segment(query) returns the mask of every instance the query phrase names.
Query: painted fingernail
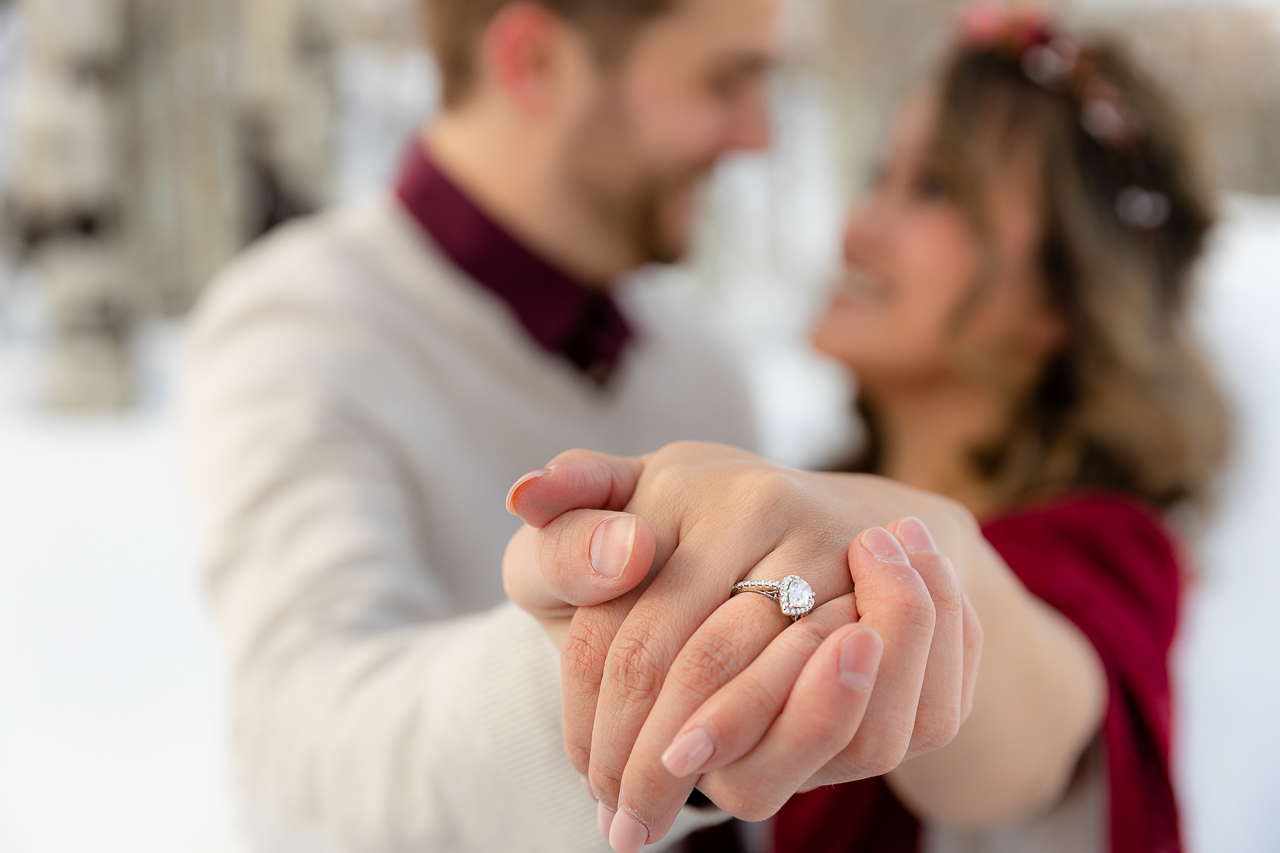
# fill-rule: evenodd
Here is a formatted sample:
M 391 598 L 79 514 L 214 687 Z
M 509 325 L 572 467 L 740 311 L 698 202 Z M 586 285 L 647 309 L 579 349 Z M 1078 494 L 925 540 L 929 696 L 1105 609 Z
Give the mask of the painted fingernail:
M 544 477 L 553 471 L 549 468 L 544 468 L 529 473 L 521 477 L 511 488 L 506 499 L 506 507 L 509 514 L 514 515 L 518 515 L 513 502 L 516 495 L 519 489 L 531 481 Z
M 882 644 L 877 634 L 872 629 L 864 628 L 854 632 L 842 644 L 839 657 L 840 680 L 848 687 L 859 692 L 866 692 L 873 686 L 881 656 Z
M 583 775 L 581 779 L 584 788 L 587 794 L 592 800 L 594 802 L 598 802 L 598 798 L 597 798 L 587 776 Z
M 900 541 L 884 528 L 871 528 L 862 534 L 862 544 L 874 557 L 889 562 L 909 564 L 909 561 Z
M 662 755 L 662 763 L 675 778 L 682 778 L 693 775 L 703 768 L 714 752 L 714 742 L 710 733 L 706 728 L 698 727 L 677 738 Z
M 648 838 L 648 832 L 646 827 L 624 810 L 620 809 L 613 820 L 608 839 L 615 853 L 638 853 L 643 847 Z
M 898 539 L 912 552 L 918 552 L 937 553 L 937 547 L 926 525 L 917 518 L 906 518 L 898 527 Z
M 610 832 L 614 818 L 615 813 L 607 807 L 603 801 L 598 801 L 597 806 L 597 818 L 599 830 L 603 838 L 607 841 L 610 839 Z
M 597 574 L 612 579 L 620 576 L 631 556 L 636 534 L 636 518 L 632 516 L 619 516 L 603 522 L 597 527 L 592 537 L 590 551 L 590 560 L 592 568 Z

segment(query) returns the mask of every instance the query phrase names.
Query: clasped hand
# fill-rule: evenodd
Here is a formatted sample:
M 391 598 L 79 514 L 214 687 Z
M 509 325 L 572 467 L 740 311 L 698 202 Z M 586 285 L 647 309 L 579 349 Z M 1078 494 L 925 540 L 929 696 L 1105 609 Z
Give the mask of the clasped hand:
M 743 451 L 716 445 L 681 443 L 635 460 L 573 450 L 515 484 L 507 504 L 526 524 L 507 547 L 503 576 L 511 599 L 539 618 L 561 645 L 564 731 L 567 754 L 600 802 L 602 828 L 617 849 L 633 849 L 664 837 L 695 785 L 721 809 L 745 820 L 767 819 L 798 791 L 887 773 L 911 756 L 946 745 L 970 712 L 982 632 L 947 553 L 963 552 L 977 528 L 967 513 L 948 501 L 875 477 L 798 472 L 773 466 Z M 816 594 L 817 607 L 794 625 L 773 600 L 753 593 L 729 597 L 732 584 L 745 579 L 780 579 L 792 573 L 807 579 Z

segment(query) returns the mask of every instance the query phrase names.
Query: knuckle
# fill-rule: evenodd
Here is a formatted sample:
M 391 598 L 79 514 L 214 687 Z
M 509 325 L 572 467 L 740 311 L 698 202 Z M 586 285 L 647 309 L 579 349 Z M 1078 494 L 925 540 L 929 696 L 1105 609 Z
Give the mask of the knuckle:
M 655 697 L 662 684 L 663 674 L 656 655 L 651 649 L 652 633 L 647 629 L 634 629 L 618 636 L 609 652 L 605 675 L 627 701 L 646 701 Z
M 921 500 L 930 501 L 934 504 L 930 516 L 930 526 L 935 534 L 941 535 L 952 541 L 979 533 L 979 524 L 973 513 L 962 503 L 954 498 L 933 494 L 921 495 Z
M 663 456 L 675 459 L 683 459 L 695 456 L 707 446 L 703 443 L 690 440 L 680 440 L 667 445 L 658 452 Z
M 775 815 L 779 811 L 781 806 L 773 801 L 753 797 L 746 800 L 736 816 L 745 821 L 754 823 L 767 820 Z
M 931 715 L 927 718 L 922 717 L 918 722 L 910 748 L 911 752 L 915 754 L 930 752 L 945 747 L 953 741 L 959 732 L 960 724 L 960 711 L 958 704 L 950 713 Z
M 740 680 L 734 692 L 734 718 L 742 719 L 770 720 L 775 717 L 785 701 L 785 697 L 771 690 L 766 682 L 753 678 Z
M 903 731 L 895 731 L 880 738 L 857 738 L 846 754 L 849 765 L 856 774 L 856 778 L 864 778 L 885 775 L 898 767 L 906 757 L 911 744 L 911 733 Z
M 581 613 L 575 620 L 565 641 L 562 653 L 562 677 L 567 681 L 575 681 L 594 685 L 600 682 L 607 657 L 608 640 L 599 624 L 595 620 L 584 618 Z
M 966 612 L 966 617 L 963 622 L 964 640 L 966 647 L 972 654 L 980 656 L 984 643 L 984 630 L 980 620 L 970 604 L 962 598 L 962 606 Z
M 573 743 L 566 742 L 565 747 L 566 755 L 570 763 L 579 774 L 586 774 L 590 767 L 590 749 Z
M 850 709 L 843 706 L 834 706 L 823 703 L 805 709 L 806 731 L 802 741 L 807 745 L 816 745 L 830 742 L 842 733 L 848 740 L 851 720 L 849 715 Z
M 693 475 L 688 466 L 678 463 L 663 466 L 653 474 L 645 489 L 645 495 L 662 502 L 683 505 L 686 496 L 693 492 Z
M 615 810 L 619 800 L 621 787 L 622 770 L 592 760 L 589 765 L 588 776 L 594 791 L 607 803 L 611 803 Z
M 654 454 L 654 460 L 666 464 L 694 463 L 692 464 L 718 466 L 727 461 L 748 456 L 744 451 L 724 445 L 696 440 L 680 440 L 667 445 Z
M 963 614 L 964 600 L 962 591 L 949 559 L 941 556 L 931 556 L 918 567 L 924 569 L 921 573 L 927 584 L 936 612 L 953 616 Z
M 881 751 L 877 754 L 871 755 L 858 763 L 864 778 L 884 776 L 897 769 L 906 756 L 905 750 L 900 756 L 896 752 L 887 752 Z
M 892 595 L 892 606 L 913 627 L 923 634 L 931 636 L 936 623 L 937 615 L 933 599 L 922 582 L 899 584 Z
M 741 522 L 752 527 L 760 527 L 771 521 L 776 521 L 779 515 L 793 506 L 797 495 L 797 486 L 790 474 L 780 469 L 753 472 L 750 476 L 740 479 L 736 486 L 733 504 Z
M 953 741 L 959 732 L 962 720 L 961 684 L 957 678 L 953 695 L 927 705 L 922 704 L 918 709 L 909 747 L 909 754 L 914 755 L 932 751 L 946 746 Z
M 768 786 L 765 780 L 757 779 L 736 779 L 732 781 L 725 780 L 719 785 L 713 800 L 722 810 L 739 819 L 749 822 L 759 822 L 769 819 L 781 809 L 781 802 L 775 802 L 775 798 L 768 795 L 765 790 Z
M 565 568 L 574 569 L 574 557 L 577 550 L 572 548 L 569 540 L 577 538 L 572 535 L 548 535 L 549 531 L 545 531 L 539 538 L 536 554 L 538 572 L 542 577 L 556 586 Z M 563 523 L 556 526 L 563 527 Z
M 686 644 L 670 674 L 671 678 L 684 689 L 697 696 L 705 696 L 727 683 L 743 668 L 739 653 L 728 639 L 710 631 L 705 631 L 694 635 Z

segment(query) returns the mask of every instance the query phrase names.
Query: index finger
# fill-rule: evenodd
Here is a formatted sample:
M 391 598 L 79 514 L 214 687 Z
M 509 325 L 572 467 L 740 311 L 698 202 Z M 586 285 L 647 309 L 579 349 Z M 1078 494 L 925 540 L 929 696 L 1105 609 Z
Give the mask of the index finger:
M 567 511 L 578 509 L 597 509 L 617 512 L 623 510 L 632 499 L 644 467 L 643 459 L 612 456 L 585 450 L 573 450 L 559 455 L 545 468 L 530 473 L 519 479 L 508 493 L 507 512 L 520 517 L 529 527 L 542 528 Z

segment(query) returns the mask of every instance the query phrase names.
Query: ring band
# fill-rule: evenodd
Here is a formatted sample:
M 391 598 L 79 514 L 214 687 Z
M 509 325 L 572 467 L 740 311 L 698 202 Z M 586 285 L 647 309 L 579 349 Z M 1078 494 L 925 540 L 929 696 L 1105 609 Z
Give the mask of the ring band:
M 779 581 L 769 580 L 747 580 L 734 584 L 731 589 L 730 596 L 743 592 L 750 592 L 764 595 L 778 602 L 783 614 L 790 617 L 794 623 L 813 610 L 815 603 L 815 595 L 810 585 L 798 575 L 790 575 Z

